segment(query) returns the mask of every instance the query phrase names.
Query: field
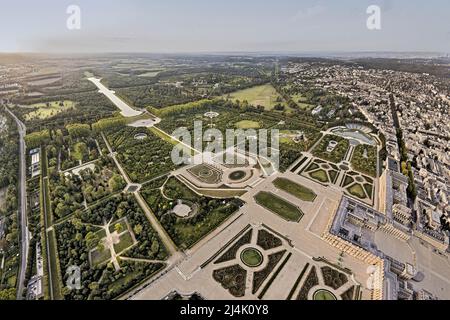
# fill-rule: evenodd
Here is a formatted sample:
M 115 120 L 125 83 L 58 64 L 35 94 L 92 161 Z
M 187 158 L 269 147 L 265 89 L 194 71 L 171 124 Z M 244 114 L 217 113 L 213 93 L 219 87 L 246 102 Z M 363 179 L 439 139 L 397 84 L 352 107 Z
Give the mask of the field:
M 75 104 L 74 102 L 66 100 L 67 101 L 57 101 L 46 103 L 40 103 L 29 106 L 35 110 L 29 113 L 24 116 L 25 120 L 28 121 L 35 119 L 47 119 L 52 117 L 60 113 L 74 108 Z
M 263 106 L 267 110 L 271 110 L 278 104 L 286 107 L 286 104 L 282 97 L 278 94 L 273 86 L 269 84 L 258 86 L 238 91 L 225 96 L 223 97 L 233 101 L 242 101 L 240 102 L 247 101 L 250 105 L 255 106 Z
M 255 197 L 256 202 L 260 205 L 271 211 L 276 214 L 285 219 L 289 221 L 295 222 L 299 222 L 303 216 L 303 212 L 298 208 L 292 204 L 275 195 L 271 193 L 265 192 L 259 192 Z
M 277 178 L 274 182 L 274 184 L 277 188 L 287 192 L 304 201 L 313 202 L 317 196 L 312 190 L 303 186 L 293 182 L 287 179 L 281 178 Z

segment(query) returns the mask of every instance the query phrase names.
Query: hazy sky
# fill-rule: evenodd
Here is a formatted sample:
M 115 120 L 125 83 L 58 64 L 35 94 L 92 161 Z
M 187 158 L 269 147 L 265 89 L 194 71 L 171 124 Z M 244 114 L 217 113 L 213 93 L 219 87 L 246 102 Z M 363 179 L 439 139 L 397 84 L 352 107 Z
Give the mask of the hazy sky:
M 209 52 L 263 51 L 280 52 L 347 51 L 429 51 L 450 52 L 450 1 L 445 0 L 253 0 L 61 0 L 0 0 L 0 52 L 27 52 L 31 51 L 48 52 Z M 367 7 L 374 4 L 382 8 L 382 31 L 369 31 L 366 26 Z M 73 4 L 81 7 L 81 30 L 71 31 L 66 28 L 66 21 L 69 16 L 66 12 L 67 7 Z

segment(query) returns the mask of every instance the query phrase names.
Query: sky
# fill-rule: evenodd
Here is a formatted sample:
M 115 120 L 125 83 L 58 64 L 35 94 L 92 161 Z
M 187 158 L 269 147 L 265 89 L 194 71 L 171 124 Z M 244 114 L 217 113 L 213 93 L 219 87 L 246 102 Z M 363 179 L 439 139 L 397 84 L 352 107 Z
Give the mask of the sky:
M 380 51 L 437 52 L 450 53 L 450 1 L 445 0 L 240 0 L 55 0 L 0 0 L 0 52 L 53 52 L 58 53 L 137 52 L 162 53 L 239 52 L 357 52 Z M 378 5 L 381 9 L 381 30 L 368 30 L 366 23 L 369 16 L 366 11 L 370 5 Z M 81 11 L 81 29 L 71 31 L 66 27 L 69 16 L 66 11 L 70 5 L 77 5 Z

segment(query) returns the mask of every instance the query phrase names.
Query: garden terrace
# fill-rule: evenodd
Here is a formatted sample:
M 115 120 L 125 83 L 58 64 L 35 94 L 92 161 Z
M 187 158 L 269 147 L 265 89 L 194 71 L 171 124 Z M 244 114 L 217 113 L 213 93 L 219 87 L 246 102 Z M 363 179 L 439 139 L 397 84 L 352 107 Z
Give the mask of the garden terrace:
M 228 218 L 240 208 L 243 203 L 237 199 L 229 199 L 219 200 L 206 197 L 200 196 L 195 193 L 175 177 L 168 179 L 160 179 L 144 186 L 141 192 L 142 195 L 151 209 L 155 214 L 176 245 L 184 249 L 190 248 L 212 231 L 218 227 Z M 178 200 L 187 201 L 197 206 L 198 210 L 196 214 L 191 217 L 185 218 L 179 218 L 173 212 L 173 208 L 177 205 Z
M 305 267 L 295 283 L 287 300 L 290 300 L 298 290 L 297 300 L 355 300 L 359 299 L 359 291 L 357 282 L 353 279 L 351 271 L 332 264 L 324 259 L 318 258 L 312 258 L 311 267 L 309 262 Z M 308 274 L 308 276 L 303 280 L 304 274 Z
M 353 171 L 350 171 L 346 173 L 341 186 L 344 188 L 347 193 L 356 198 L 370 203 L 374 198 L 374 181 L 373 179 Z
M 322 184 L 335 184 L 341 170 L 340 168 L 332 163 L 327 162 L 319 159 L 315 159 L 304 168 L 299 174 L 316 181 Z
M 212 124 L 214 128 L 220 131 L 225 135 L 226 130 L 249 125 L 256 126 L 256 122 L 259 128 L 264 129 L 297 130 L 303 132 L 303 139 L 296 142 L 289 140 L 281 141 L 280 148 L 280 170 L 284 171 L 301 156 L 301 152 L 310 149 L 321 136 L 319 131 L 309 123 L 305 123 L 297 119 L 293 119 L 274 112 L 264 112 L 251 107 L 242 108 L 238 105 L 230 102 L 218 101 L 208 101 L 191 108 L 186 108 L 179 111 L 166 113 L 161 123 L 156 126 L 169 133 L 173 132 L 178 128 L 183 127 L 190 131 L 193 137 L 193 127 L 195 121 L 203 121 L 205 129 Z M 213 119 L 207 118 L 203 115 L 212 110 L 220 115 Z M 203 147 L 207 146 L 207 142 L 203 142 Z
M 211 165 L 207 164 L 202 164 L 189 169 L 188 168 L 188 172 L 200 181 L 207 184 L 219 184 L 222 180 L 223 175 L 223 171 Z

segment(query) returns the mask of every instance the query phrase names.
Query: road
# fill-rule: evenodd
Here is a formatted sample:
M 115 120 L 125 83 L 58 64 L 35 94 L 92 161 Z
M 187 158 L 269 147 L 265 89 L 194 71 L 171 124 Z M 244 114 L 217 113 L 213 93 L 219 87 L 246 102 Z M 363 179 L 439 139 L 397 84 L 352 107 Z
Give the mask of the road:
M 6 111 L 13 117 L 17 124 L 20 138 L 19 147 L 20 151 L 19 178 L 19 213 L 21 233 L 21 261 L 18 278 L 17 298 L 18 300 L 22 299 L 22 295 L 24 287 L 24 282 L 26 271 L 30 240 L 29 237 L 27 214 L 26 176 L 26 144 L 25 146 L 26 126 L 6 107 Z
M 93 77 L 88 79 L 90 81 L 98 87 L 100 93 L 104 94 L 108 99 L 112 102 L 121 110 L 121 114 L 125 117 L 132 117 L 137 116 L 142 114 L 142 112 L 136 110 L 131 107 L 116 95 L 114 91 L 110 90 L 101 83 L 101 79 L 98 79 Z

